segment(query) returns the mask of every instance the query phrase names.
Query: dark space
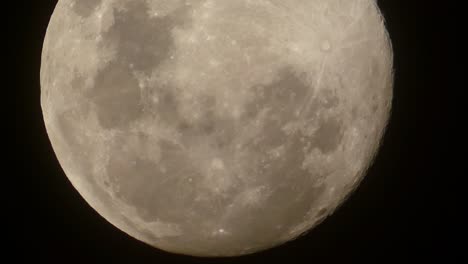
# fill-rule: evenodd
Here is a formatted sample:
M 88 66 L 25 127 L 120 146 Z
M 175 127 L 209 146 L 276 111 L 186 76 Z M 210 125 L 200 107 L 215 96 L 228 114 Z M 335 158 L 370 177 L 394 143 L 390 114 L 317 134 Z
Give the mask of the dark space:
M 456 243 L 441 220 L 451 214 L 441 197 L 439 182 L 449 172 L 443 169 L 444 154 L 447 142 L 440 140 L 446 121 L 444 110 L 448 104 L 447 97 L 449 90 L 446 73 L 448 63 L 446 27 L 442 24 L 450 16 L 448 10 L 449 2 L 413 0 L 379 0 L 393 44 L 395 56 L 395 76 L 393 112 L 382 147 L 375 161 L 361 185 L 343 206 L 317 228 L 296 240 L 279 247 L 252 255 L 235 258 L 205 259 L 176 255 L 160 251 L 134 239 L 112 226 L 87 204 L 66 178 L 55 156 L 47 136 L 41 114 L 39 74 L 42 45 L 49 20 L 57 0 L 27 1 L 21 0 L 15 2 L 18 8 L 14 13 L 8 13 L 8 30 L 13 39 L 8 40 L 9 50 L 14 51 L 12 80 L 16 83 L 15 120 L 16 147 L 15 151 L 17 158 L 14 177 L 21 181 L 23 194 L 16 193 L 14 201 L 16 233 L 13 243 L 16 248 L 12 263 L 21 263 L 24 257 L 27 263 L 310 263 L 372 262 L 377 263 L 440 258 L 449 263 L 464 263 L 460 259 L 453 262 L 448 260 L 456 257 Z

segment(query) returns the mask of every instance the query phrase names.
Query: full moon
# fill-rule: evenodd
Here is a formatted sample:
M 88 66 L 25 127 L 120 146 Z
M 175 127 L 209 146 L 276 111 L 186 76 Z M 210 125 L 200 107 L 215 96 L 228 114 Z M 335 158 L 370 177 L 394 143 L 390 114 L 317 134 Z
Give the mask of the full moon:
M 237 256 L 271 248 L 296 238 L 316 226 L 336 209 L 358 185 L 376 154 L 390 114 L 393 84 L 393 53 L 382 15 L 374 0 L 59 0 L 48 27 L 43 50 L 41 70 L 41 104 L 47 132 L 57 157 L 68 179 L 87 202 L 108 221 L 134 238 L 165 251 L 194 256 Z

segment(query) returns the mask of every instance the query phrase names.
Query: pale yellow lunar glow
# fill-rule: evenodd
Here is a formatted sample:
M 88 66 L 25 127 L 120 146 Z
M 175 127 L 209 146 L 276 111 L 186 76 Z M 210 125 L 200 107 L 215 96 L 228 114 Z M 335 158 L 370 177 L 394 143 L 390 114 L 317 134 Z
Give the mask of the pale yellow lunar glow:
M 41 75 L 42 92 L 41 101 L 47 131 L 58 159 L 70 181 L 89 204 L 111 223 L 135 238 L 166 251 L 199 256 L 229 256 L 246 254 L 273 247 L 296 237 L 315 226 L 334 210 L 359 183 L 377 150 L 389 116 L 392 96 L 392 51 L 382 17 L 374 0 L 59 0 L 48 29 L 43 52 Z

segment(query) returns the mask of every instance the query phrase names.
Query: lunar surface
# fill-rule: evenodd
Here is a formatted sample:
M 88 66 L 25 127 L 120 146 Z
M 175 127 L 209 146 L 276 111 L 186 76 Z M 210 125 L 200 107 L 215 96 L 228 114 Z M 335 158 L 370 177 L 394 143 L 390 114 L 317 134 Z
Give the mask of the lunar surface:
M 334 211 L 359 184 L 377 151 L 390 113 L 392 94 L 392 50 L 382 17 L 375 0 L 59 0 L 49 26 L 44 45 L 41 70 L 41 102 L 46 128 L 56 155 L 69 180 L 89 204 L 111 223 L 133 237 L 162 250 L 196 256 L 233 256 L 247 254 L 270 248 L 295 238 L 314 227 Z

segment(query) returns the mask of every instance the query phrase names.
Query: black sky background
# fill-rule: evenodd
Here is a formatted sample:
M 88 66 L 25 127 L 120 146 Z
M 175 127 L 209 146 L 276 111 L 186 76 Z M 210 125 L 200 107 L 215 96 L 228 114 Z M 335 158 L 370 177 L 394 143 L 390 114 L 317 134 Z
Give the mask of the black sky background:
M 395 78 L 393 112 L 382 148 L 362 184 L 346 203 L 322 224 L 301 238 L 277 248 L 244 257 L 223 259 L 206 259 L 175 255 L 160 251 L 134 239 L 112 226 L 87 204 L 69 182 L 56 159 L 45 130 L 40 107 L 40 86 L 39 81 L 40 59 L 45 31 L 57 0 L 31 1 L 16 1 L 17 8 L 15 12 L 7 11 L 9 32 L 13 39 L 8 42 L 13 55 L 13 74 L 7 77 L 14 79 L 16 97 L 15 106 L 16 162 L 14 166 L 16 178 L 20 180 L 24 195 L 17 195 L 13 205 L 18 233 L 13 241 L 16 247 L 14 257 L 18 259 L 27 258 L 29 263 L 310 263 L 361 262 L 365 260 L 380 263 L 393 259 L 396 263 L 438 257 L 451 258 L 444 247 L 450 243 L 457 244 L 442 221 L 448 210 L 440 196 L 440 180 L 447 172 L 443 167 L 445 142 L 440 139 L 446 119 L 447 94 L 450 89 L 447 82 L 448 48 L 446 26 L 443 22 L 450 17 L 448 10 L 449 1 L 385 0 L 378 1 L 386 20 L 393 44 L 395 56 Z

